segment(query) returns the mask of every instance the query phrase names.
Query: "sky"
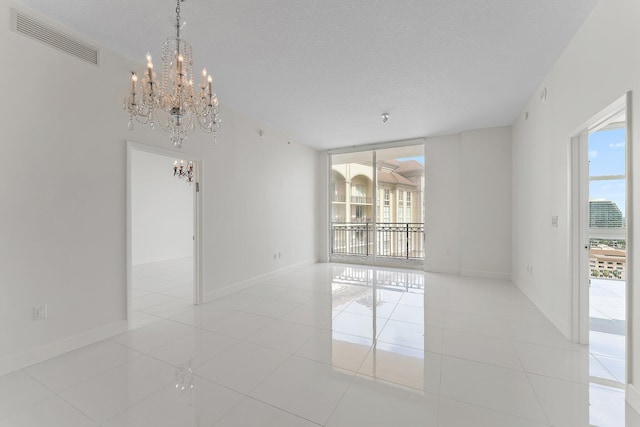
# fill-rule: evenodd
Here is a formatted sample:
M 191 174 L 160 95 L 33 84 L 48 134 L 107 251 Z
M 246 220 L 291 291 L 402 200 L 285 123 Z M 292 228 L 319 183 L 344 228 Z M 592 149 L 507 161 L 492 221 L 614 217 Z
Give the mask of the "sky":
M 424 157 L 422 156 L 417 156 L 413 157 L 409 157 L 397 158 L 395 160 L 400 162 L 405 161 L 414 160 L 418 162 L 423 165 L 424 165 Z
M 625 175 L 625 128 L 620 128 L 590 133 L 588 145 L 589 166 L 590 176 L 617 175 Z M 625 180 L 620 180 L 598 181 L 590 181 L 590 189 L 589 198 L 610 200 L 617 204 L 625 216 L 626 197 Z

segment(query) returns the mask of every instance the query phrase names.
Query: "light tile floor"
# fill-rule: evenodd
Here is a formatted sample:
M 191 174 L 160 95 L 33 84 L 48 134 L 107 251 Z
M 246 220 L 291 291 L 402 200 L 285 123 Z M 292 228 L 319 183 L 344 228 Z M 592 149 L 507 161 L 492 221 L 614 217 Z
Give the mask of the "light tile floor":
M 625 382 L 626 311 L 625 302 L 625 281 L 598 279 L 591 278 L 590 291 L 589 290 L 590 320 L 589 348 L 591 353 L 590 364 L 591 376 L 601 383 L 615 387 L 623 387 Z
M 189 303 L 188 298 L 168 294 L 173 287 L 146 289 L 137 298 L 155 294 L 175 297 L 170 308 L 152 309 L 169 301 L 138 305 L 140 312 L 156 322 L 0 378 L 0 426 L 151 426 L 156 427 L 211 426 L 222 427 L 285 426 L 432 426 L 447 427 L 624 426 L 625 412 L 624 391 L 593 383 L 589 368 L 591 356 L 586 347 L 569 343 L 512 284 L 500 281 L 333 264 L 317 264 L 271 278 L 242 291 L 200 306 L 184 306 L 178 311 L 177 302 Z M 169 272 L 156 278 L 170 282 L 182 276 Z M 629 423 L 640 419 L 627 407 Z
M 134 265 L 132 269 L 131 310 L 130 324 L 134 327 L 138 327 L 158 321 L 158 318 L 163 318 L 183 312 L 193 306 L 194 298 L 193 271 L 193 257 L 181 258 L 158 262 Z

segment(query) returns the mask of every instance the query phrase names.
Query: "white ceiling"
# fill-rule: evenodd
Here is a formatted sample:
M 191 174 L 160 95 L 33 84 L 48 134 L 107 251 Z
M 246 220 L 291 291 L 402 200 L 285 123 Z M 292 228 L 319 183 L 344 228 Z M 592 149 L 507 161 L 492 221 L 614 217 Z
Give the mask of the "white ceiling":
M 195 69 L 205 66 L 214 74 L 214 85 L 222 103 L 287 132 L 315 148 L 323 149 L 457 132 L 468 129 L 510 125 L 598 0 L 194 0 L 189 0 L 182 4 L 183 17 L 187 22 L 182 36 L 193 44 Z M 118 0 L 100 1 L 78 0 L 16 0 L 21 4 L 103 45 L 139 61 L 141 70 L 148 50 L 159 60 L 162 41 L 173 33 L 175 0 Z M 389 121 L 384 125 L 380 117 L 383 112 L 391 113 Z M 129 77 L 123 74 L 123 86 Z

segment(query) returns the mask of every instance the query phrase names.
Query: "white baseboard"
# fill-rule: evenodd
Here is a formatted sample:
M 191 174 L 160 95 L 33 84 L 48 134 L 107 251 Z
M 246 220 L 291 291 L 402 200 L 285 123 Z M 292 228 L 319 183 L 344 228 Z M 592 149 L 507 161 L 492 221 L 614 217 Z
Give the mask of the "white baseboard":
M 425 269 L 424 267 L 425 272 L 445 274 L 458 275 L 460 275 L 460 270 L 459 268 L 449 267 L 425 263 Z
M 626 400 L 629 404 L 636 412 L 640 413 L 640 390 L 632 384 L 627 384 L 626 391 Z
M 518 288 L 550 321 L 567 339 L 572 340 L 570 324 L 559 317 L 556 314 L 549 311 L 544 303 L 544 298 L 540 297 L 539 294 L 525 287 L 521 286 L 515 280 L 514 283 Z
M 105 326 L 55 342 L 22 352 L 0 359 L 0 376 L 10 373 L 63 354 L 114 336 L 126 331 L 128 327 L 127 322 L 123 320 L 109 324 Z
M 511 273 L 499 272 L 486 271 L 465 269 L 461 269 L 460 272 L 461 276 L 481 278 L 489 279 L 504 280 L 511 280 Z
M 447 274 L 457 275 L 469 277 L 503 280 L 511 280 L 511 273 L 497 272 L 477 270 L 459 268 L 436 265 L 427 263 L 425 266 L 425 271 L 427 272 Z
M 206 303 L 223 297 L 240 291 L 258 283 L 286 272 L 301 268 L 310 265 L 315 264 L 319 261 L 316 259 L 311 259 L 306 261 L 305 261 L 254 277 L 250 279 L 227 286 L 223 288 L 208 292 L 204 295 L 203 302 Z

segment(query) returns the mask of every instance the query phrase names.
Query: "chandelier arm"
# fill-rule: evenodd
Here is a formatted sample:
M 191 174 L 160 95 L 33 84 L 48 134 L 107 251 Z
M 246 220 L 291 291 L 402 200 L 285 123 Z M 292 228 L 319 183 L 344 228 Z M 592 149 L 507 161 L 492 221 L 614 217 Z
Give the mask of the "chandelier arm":
M 209 133 L 214 133 L 220 128 L 220 115 L 216 93 L 208 93 L 208 100 L 206 93 L 200 98 L 200 102 L 198 102 L 194 99 L 191 100 L 195 110 L 198 123 L 201 129 Z
M 197 120 L 198 124 L 202 131 L 206 132 L 207 133 L 214 133 L 217 129 L 217 122 L 214 117 L 204 122 L 203 121 L 199 115 Z
M 194 116 L 196 121 L 201 129 L 210 133 L 209 128 L 202 119 L 206 117 L 199 109 L 197 103 L 192 95 L 188 100 L 187 104 L 192 112 L 191 116 Z

